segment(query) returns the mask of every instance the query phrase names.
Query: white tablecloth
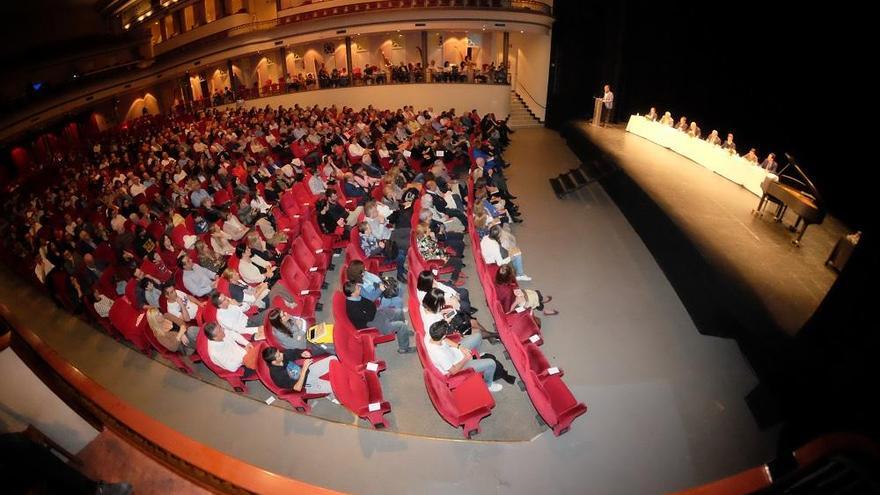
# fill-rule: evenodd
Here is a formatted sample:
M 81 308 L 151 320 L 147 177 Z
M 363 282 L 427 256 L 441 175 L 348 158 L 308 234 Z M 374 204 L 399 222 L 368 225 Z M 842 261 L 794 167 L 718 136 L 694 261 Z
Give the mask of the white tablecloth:
M 743 187 L 759 197 L 763 195 L 761 185 L 768 173 L 762 168 L 737 155 L 728 153 L 719 146 L 710 144 L 703 140 L 693 138 L 673 128 L 647 119 L 638 115 L 632 115 L 626 128 L 627 132 L 637 135 L 659 145 L 672 150 L 681 155 Z

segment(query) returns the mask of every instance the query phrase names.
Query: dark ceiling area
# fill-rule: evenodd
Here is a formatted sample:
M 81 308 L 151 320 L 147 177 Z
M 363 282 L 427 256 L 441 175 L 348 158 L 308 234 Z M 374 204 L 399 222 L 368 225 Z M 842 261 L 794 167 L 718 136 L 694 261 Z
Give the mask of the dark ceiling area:
M 4 29 L 0 30 L 0 61 L 28 65 L 38 64 L 44 60 L 74 55 L 80 52 L 105 46 L 118 40 L 119 36 L 113 32 L 109 21 L 102 16 L 100 9 L 102 2 L 98 0 L 33 0 L 21 1 L 0 2 L 0 14 L 4 20 Z

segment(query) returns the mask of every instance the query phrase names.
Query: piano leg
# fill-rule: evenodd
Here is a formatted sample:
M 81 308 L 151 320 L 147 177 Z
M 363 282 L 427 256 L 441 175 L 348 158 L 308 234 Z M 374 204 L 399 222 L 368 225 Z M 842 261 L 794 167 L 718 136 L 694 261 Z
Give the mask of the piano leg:
M 791 240 L 791 242 L 794 246 L 799 247 L 800 247 L 800 242 L 805 233 L 806 230 L 809 224 L 808 224 L 804 222 L 802 227 L 798 232 L 795 238 Z M 800 222 L 800 217 L 799 220 Z
M 776 222 L 781 222 L 784 216 L 784 215 L 787 208 L 786 204 L 780 203 L 777 208 L 777 210 L 774 218 Z
M 766 205 L 767 201 L 767 196 L 766 194 L 762 196 L 756 209 L 752 210 L 752 214 L 756 216 L 763 216 L 763 211 Z

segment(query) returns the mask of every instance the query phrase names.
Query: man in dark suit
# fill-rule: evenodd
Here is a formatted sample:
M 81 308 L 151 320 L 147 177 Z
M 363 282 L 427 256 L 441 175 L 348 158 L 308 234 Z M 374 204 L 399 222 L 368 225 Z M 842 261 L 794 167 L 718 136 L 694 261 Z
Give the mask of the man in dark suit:
M 769 173 L 775 174 L 777 172 L 778 166 L 777 162 L 775 160 L 775 153 L 770 153 L 761 164 L 760 166 L 764 169 Z
M 343 284 L 343 293 L 346 297 L 346 313 L 349 319 L 356 329 L 362 329 L 372 325 L 384 335 L 395 333 L 398 345 L 398 353 L 404 354 L 414 352 L 416 348 L 409 346 L 409 337 L 411 333 L 407 326 L 403 311 L 399 308 L 387 307 L 378 309 L 375 303 L 361 296 L 361 286 L 357 282 L 348 281 Z

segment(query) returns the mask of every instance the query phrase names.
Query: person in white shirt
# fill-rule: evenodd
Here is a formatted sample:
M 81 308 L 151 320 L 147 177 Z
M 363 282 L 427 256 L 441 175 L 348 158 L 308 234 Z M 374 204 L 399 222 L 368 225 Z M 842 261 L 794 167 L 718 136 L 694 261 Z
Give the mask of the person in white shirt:
M 355 137 L 352 137 L 349 142 L 347 149 L 349 154 L 352 158 L 360 158 L 364 155 L 367 150 L 360 145 L 357 141 Z
M 609 85 L 605 84 L 604 87 L 602 115 L 602 120 L 604 125 L 612 124 L 613 122 L 612 115 L 614 107 L 614 96 Z
M 249 229 L 241 223 L 234 213 L 230 211 L 227 216 L 222 229 L 227 235 L 230 240 L 235 241 L 242 239 Z
M 516 280 L 521 281 L 530 281 L 532 278 L 524 273 L 521 251 L 517 248 L 513 248 L 509 250 L 505 249 L 501 244 L 501 225 L 493 225 L 489 230 L 488 234 L 481 239 L 480 244 L 483 256 L 484 262 L 488 264 L 504 265 L 509 263 L 513 266 L 516 273 Z
M 146 187 L 142 184 L 139 177 L 136 176 L 132 178 L 132 183 L 129 188 L 129 192 L 132 197 L 135 197 L 142 194 L 146 191 Z
M 94 294 L 95 301 L 93 306 L 97 314 L 102 318 L 109 318 L 109 313 L 114 301 L 98 291 L 99 290 L 95 289 Z
M 235 372 L 244 366 L 243 362 L 244 358 L 252 344 L 247 341 L 242 335 L 234 331 L 222 328 L 224 327 L 213 322 L 205 324 L 204 329 L 205 334 L 208 339 L 207 348 L 210 360 L 216 365 L 230 372 Z M 245 367 L 244 377 L 253 375 L 255 371 Z
M 246 303 L 239 304 L 230 298 L 218 292 L 211 293 L 211 302 L 216 308 L 217 322 L 228 330 L 232 330 L 240 334 L 257 334 L 258 337 L 262 336 L 262 327 L 265 316 L 262 312 L 249 317 L 244 313 L 250 309 L 250 305 Z
M 491 359 L 475 358 L 473 353 L 478 351 L 483 338 L 476 332 L 464 337 L 457 343 L 445 337 L 452 332 L 448 322 L 443 319 L 432 324 L 426 332 L 424 339 L 425 348 L 432 363 L 444 375 L 454 374 L 464 369 L 473 369 L 476 373 L 481 373 L 484 381 L 491 392 L 498 392 L 502 389 L 502 385 L 494 381 L 496 366 L 495 361 Z
M 229 241 L 228 235 L 216 224 L 212 224 L 210 228 L 210 241 L 212 250 L 217 254 L 221 256 L 228 256 L 234 253 L 235 249 Z
M 238 271 L 244 281 L 249 284 L 260 284 L 271 280 L 275 275 L 275 268 L 272 263 L 256 255 L 252 255 L 251 249 L 245 244 L 240 244 L 236 249 L 236 255 L 240 258 Z
M 166 312 L 165 317 L 183 327 L 188 323 L 194 321 L 199 308 L 199 304 L 182 291 L 178 290 L 173 286 L 169 285 L 162 290 L 165 297 Z

